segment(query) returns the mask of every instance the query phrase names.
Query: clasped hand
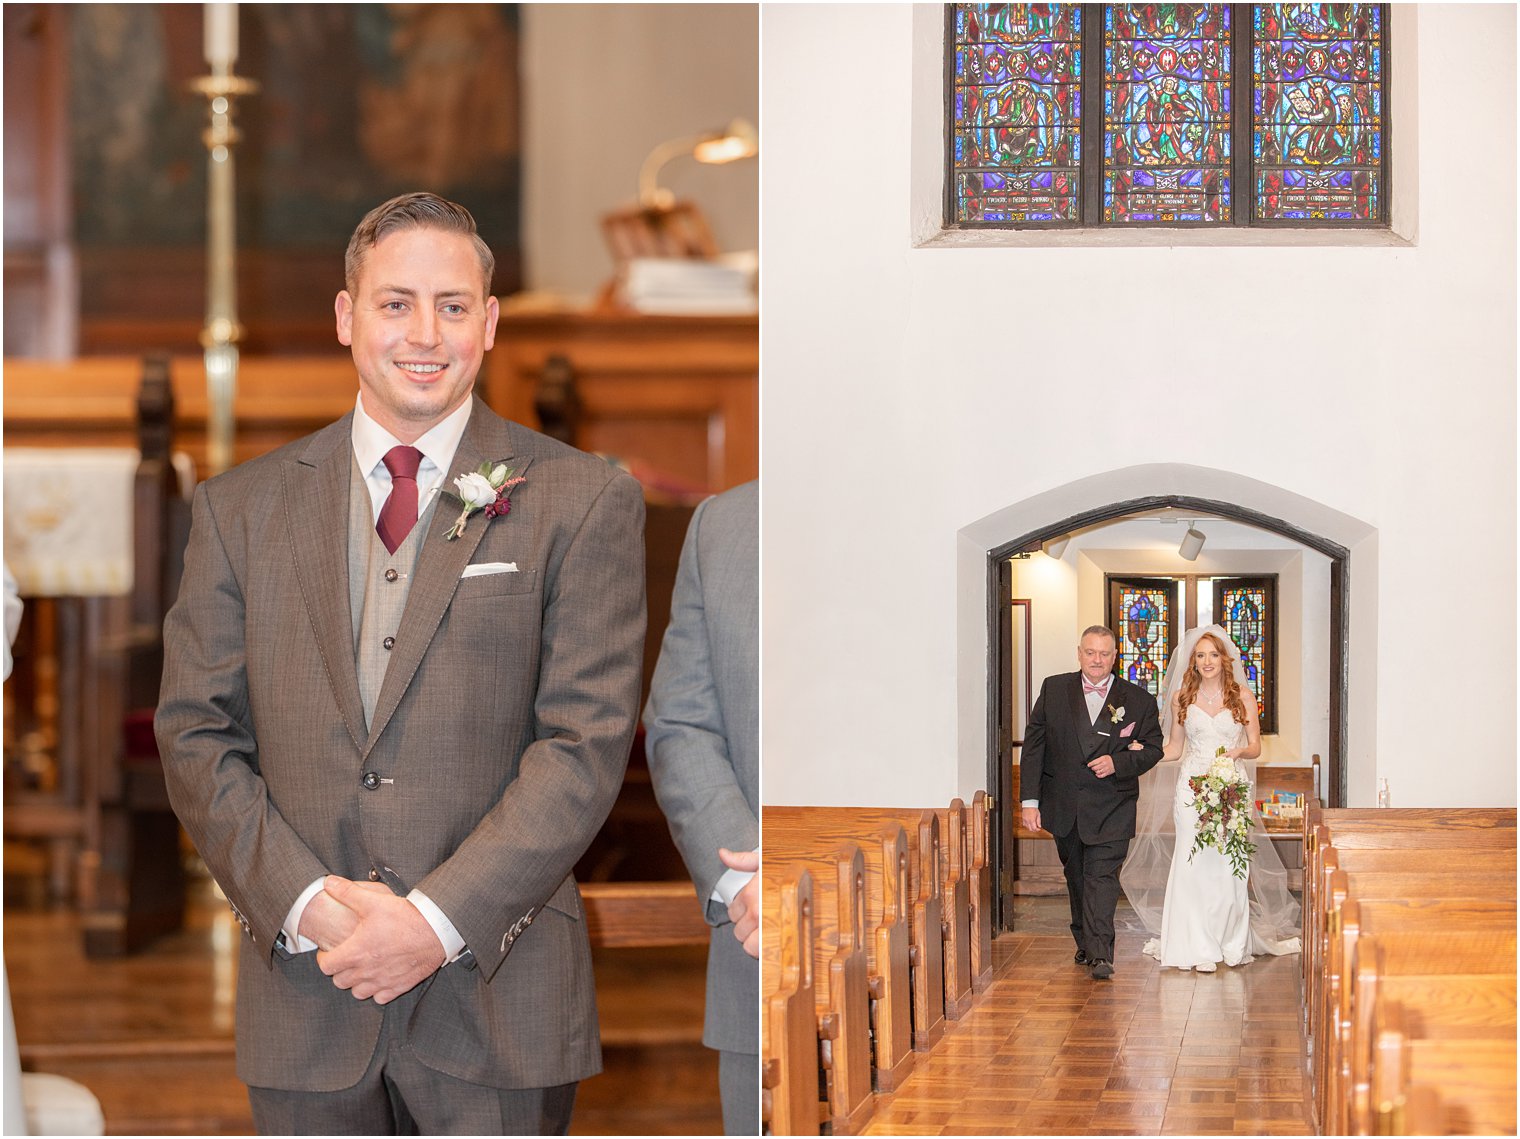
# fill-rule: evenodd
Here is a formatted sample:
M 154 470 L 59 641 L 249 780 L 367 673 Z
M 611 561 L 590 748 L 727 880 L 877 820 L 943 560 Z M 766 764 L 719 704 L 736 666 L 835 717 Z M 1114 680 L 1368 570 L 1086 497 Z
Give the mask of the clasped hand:
M 383 1005 L 405 993 L 444 964 L 444 948 L 433 929 L 412 902 L 393 893 L 383 883 L 355 882 L 332 874 L 325 879 L 324 889 L 311 899 L 302 915 L 299 933 L 318 943 L 317 964 L 338 988 L 350 991 L 356 999 L 372 999 Z

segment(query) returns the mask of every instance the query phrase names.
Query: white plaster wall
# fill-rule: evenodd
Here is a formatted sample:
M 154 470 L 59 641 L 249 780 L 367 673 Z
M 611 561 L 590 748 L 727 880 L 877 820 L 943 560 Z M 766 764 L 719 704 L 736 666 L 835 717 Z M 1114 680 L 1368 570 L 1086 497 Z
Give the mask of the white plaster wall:
M 769 5 L 761 13 L 765 102 L 762 447 L 765 802 L 780 804 L 939 804 L 985 783 L 986 552 L 1031 517 L 1009 508 L 1041 494 L 1047 522 L 1069 516 L 1070 483 L 1133 467 L 1196 494 L 1181 463 L 1208 469 L 1215 488 L 1238 476 L 1238 497 L 1299 512 L 1288 520 L 1351 547 L 1350 800 L 1367 805 L 1382 775 L 1399 805 L 1515 804 L 1514 726 L 1504 716 L 1430 716 L 1478 629 L 1507 646 L 1515 625 L 1515 7 L 1436 5 L 1399 15 L 1393 72 L 1419 99 L 1395 97 L 1396 131 L 1416 163 L 1417 214 L 1400 225 L 1414 244 L 1275 247 L 912 248 L 913 136 L 940 113 L 914 97 L 914 79 L 937 100 L 937 88 L 915 71 L 915 9 L 904 6 Z M 1508 648 L 1482 661 L 1498 692 L 1515 689 L 1515 662 Z
M 758 7 L 752 4 L 538 4 L 524 5 L 521 22 L 524 134 L 523 238 L 526 288 L 591 295 L 613 272 L 599 226 L 603 213 L 636 201 L 638 170 L 649 151 L 663 141 L 722 127 L 737 116 L 758 124 Z M 660 184 L 698 203 L 710 222 L 719 247 L 726 251 L 754 249 L 758 244 L 758 181 L 755 161 L 709 166 L 678 158 L 664 168 Z

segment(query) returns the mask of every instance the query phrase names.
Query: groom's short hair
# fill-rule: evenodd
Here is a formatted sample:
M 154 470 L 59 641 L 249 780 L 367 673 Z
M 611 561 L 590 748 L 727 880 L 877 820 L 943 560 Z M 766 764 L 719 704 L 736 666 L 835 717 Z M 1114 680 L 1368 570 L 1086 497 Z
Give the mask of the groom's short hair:
M 1117 636 L 1112 630 L 1105 626 L 1100 624 L 1095 624 L 1086 628 L 1081 635 L 1078 642 L 1090 635 L 1096 635 L 1108 637 L 1117 647 Z

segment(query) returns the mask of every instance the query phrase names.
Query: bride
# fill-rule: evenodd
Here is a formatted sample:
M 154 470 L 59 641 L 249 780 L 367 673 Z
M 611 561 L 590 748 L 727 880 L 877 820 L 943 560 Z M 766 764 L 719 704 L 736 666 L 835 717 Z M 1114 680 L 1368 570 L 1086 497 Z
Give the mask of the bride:
M 1198 812 L 1187 779 L 1206 773 L 1220 753 L 1234 762 L 1236 777 L 1254 783 L 1244 761 L 1258 758 L 1261 748 L 1258 708 L 1247 683 L 1239 649 L 1218 624 L 1188 631 L 1172 657 L 1163 686 L 1161 706 L 1165 749 L 1162 762 L 1142 777 L 1137 835 L 1121 872 L 1121 885 L 1147 930 L 1161 934 L 1143 948 L 1163 965 L 1212 973 L 1220 961 L 1233 967 L 1251 962 L 1254 954 L 1298 953 L 1299 906 L 1287 891 L 1286 875 L 1269 838 L 1253 815 L 1250 835 L 1257 849 L 1251 861 L 1249 881 L 1234 874 L 1229 857 L 1213 847 L 1194 848 Z M 1157 900 L 1164 874 L 1164 896 Z

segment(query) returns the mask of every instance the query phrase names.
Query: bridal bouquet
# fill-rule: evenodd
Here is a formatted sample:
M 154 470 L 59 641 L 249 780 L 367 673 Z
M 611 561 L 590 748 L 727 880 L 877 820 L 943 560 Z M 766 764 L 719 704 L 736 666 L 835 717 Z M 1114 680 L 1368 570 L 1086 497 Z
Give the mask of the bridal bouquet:
M 1204 847 L 1213 847 L 1229 858 L 1234 876 L 1246 879 L 1250 860 L 1257 848 L 1248 836 L 1251 795 L 1249 782 L 1237 777 L 1234 762 L 1225 755 L 1225 748 L 1220 746 L 1208 772 L 1188 778 L 1188 785 L 1193 794 L 1198 820 L 1194 842 L 1188 858 Z

